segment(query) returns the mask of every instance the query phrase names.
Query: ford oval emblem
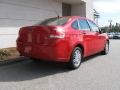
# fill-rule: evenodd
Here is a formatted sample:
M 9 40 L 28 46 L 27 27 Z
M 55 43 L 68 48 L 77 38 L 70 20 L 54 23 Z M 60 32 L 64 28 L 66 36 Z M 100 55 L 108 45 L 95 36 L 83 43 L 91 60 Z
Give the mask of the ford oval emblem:
M 34 31 L 33 28 L 29 28 L 29 31 L 32 32 Z

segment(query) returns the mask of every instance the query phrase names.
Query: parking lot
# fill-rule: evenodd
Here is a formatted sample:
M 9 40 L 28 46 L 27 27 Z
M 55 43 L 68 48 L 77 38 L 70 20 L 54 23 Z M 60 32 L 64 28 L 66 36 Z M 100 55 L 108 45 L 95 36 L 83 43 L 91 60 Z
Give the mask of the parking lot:
M 63 64 L 57 63 L 44 62 L 38 63 L 39 64 L 33 62 L 32 60 L 26 59 L 24 61 L 6 64 L 0 66 L 0 90 L 120 90 L 120 41 L 118 40 L 111 40 L 110 43 L 110 53 L 107 55 L 99 55 L 99 54 L 88 58 L 82 63 L 79 69 L 75 70 L 68 70 Z

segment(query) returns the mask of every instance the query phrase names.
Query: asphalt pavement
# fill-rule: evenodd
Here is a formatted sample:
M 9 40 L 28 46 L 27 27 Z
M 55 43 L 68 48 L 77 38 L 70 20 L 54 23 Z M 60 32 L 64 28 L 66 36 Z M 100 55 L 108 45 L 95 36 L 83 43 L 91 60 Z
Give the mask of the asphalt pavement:
M 31 60 L 26 58 L 21 58 L 25 60 L 22 60 L 18 62 L 14 62 L 2 65 L 0 65 L 0 90 L 120 90 L 120 40 L 111 40 L 110 43 L 110 53 L 107 55 L 100 55 L 100 54 L 87 58 L 81 65 L 79 69 L 75 70 L 68 70 L 65 65 L 60 63 L 46 62 L 42 62 L 36 63 Z

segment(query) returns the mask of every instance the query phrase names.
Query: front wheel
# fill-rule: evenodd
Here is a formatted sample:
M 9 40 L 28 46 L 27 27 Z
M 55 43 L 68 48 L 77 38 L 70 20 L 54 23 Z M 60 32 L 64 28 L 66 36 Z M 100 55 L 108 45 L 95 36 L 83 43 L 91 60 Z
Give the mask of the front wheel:
M 109 53 L 109 42 L 107 42 L 104 49 L 101 53 L 103 54 L 101 55 L 105 55 Z
M 71 69 L 75 69 L 79 68 L 80 65 L 83 57 L 82 50 L 81 48 L 78 47 L 74 48 L 74 49 L 71 56 L 70 60 L 69 65 Z

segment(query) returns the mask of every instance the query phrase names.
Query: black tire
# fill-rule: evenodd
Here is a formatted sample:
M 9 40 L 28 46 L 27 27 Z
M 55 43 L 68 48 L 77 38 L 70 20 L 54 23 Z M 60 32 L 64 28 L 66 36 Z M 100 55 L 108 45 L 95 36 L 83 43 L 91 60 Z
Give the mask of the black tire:
M 76 47 L 76 49 L 75 47 L 71 55 L 71 57 L 69 63 L 69 68 L 72 69 L 76 69 L 80 67 L 81 62 L 83 58 L 82 49 L 80 47 Z
M 107 55 L 109 52 L 109 43 L 108 41 L 105 45 L 104 50 L 100 53 L 103 55 Z

